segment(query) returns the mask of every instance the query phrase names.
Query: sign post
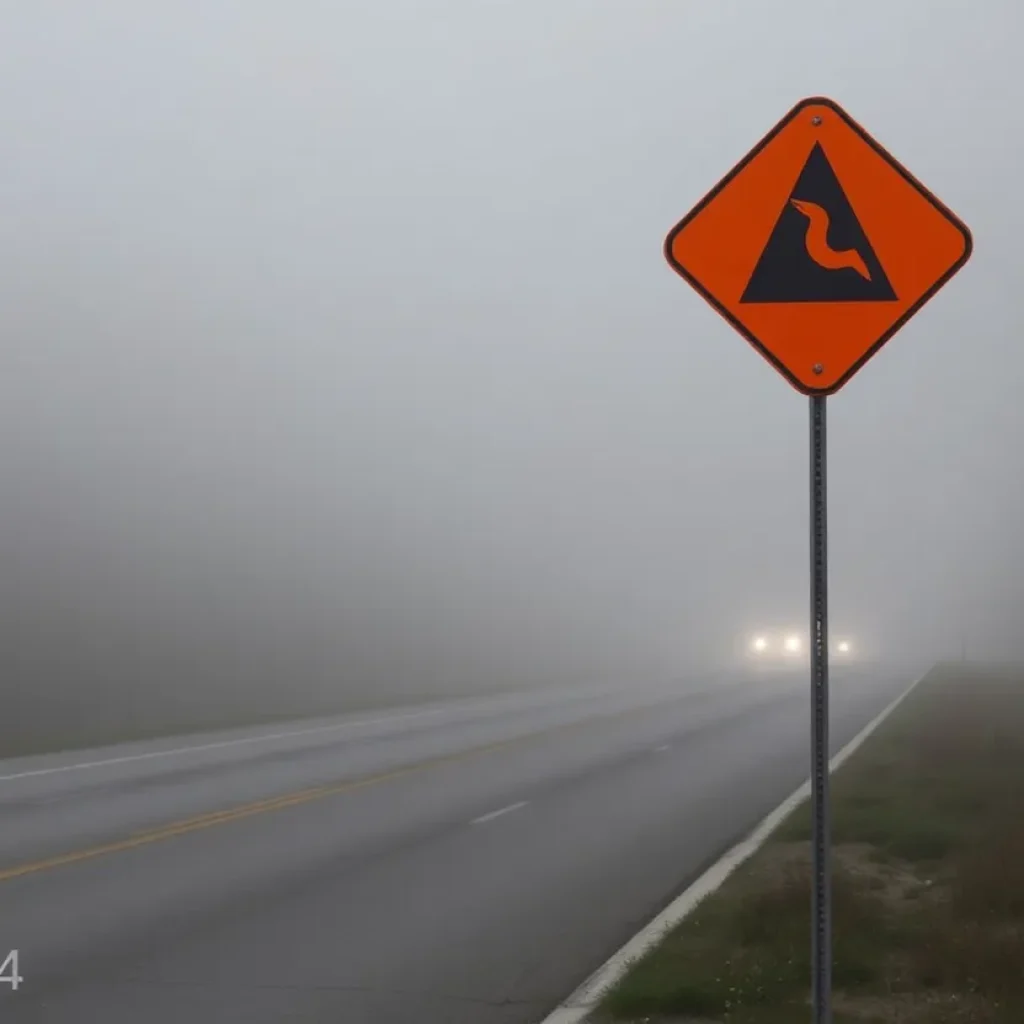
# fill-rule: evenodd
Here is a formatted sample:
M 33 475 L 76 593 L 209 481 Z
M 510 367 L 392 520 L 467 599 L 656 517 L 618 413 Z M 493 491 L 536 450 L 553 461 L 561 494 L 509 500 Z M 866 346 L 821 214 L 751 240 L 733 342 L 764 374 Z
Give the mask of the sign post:
M 827 602 L 826 396 L 810 396 L 810 510 L 811 706 L 812 916 L 812 1000 L 815 1024 L 831 1024 L 830 998 L 832 958 L 830 865 L 829 778 L 829 704 Z
M 810 402 L 810 609 L 812 877 L 811 992 L 814 1024 L 831 1024 L 832 938 L 829 797 L 829 729 L 826 397 L 838 392 L 871 357 L 934 296 L 970 258 L 974 244 L 968 227 L 831 99 L 814 97 L 800 101 L 670 232 L 663 247 L 669 264 Z

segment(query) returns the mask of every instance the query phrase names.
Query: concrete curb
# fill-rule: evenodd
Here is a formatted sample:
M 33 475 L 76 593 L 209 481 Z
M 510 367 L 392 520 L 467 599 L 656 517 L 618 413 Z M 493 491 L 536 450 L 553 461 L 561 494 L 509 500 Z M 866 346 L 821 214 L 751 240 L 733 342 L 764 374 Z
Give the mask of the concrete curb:
M 771 835 L 801 803 L 811 795 L 809 778 L 773 811 L 743 840 L 729 850 L 666 908 L 587 979 L 561 1004 L 539 1024 L 582 1024 L 608 991 L 623 977 L 633 962 L 660 942 L 664 935 L 690 914 L 700 901 L 717 890 L 733 872 L 762 847 Z M 830 771 L 836 771 L 919 685 L 931 673 L 930 669 L 910 685 L 830 760 Z

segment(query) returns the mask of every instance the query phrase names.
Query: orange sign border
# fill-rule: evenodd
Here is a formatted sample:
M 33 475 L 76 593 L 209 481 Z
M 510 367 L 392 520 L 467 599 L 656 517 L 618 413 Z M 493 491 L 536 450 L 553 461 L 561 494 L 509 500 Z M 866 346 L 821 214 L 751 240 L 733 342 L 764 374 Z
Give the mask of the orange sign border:
M 814 96 L 799 101 L 670 231 L 664 243 L 664 255 L 670 266 L 773 366 L 797 391 L 808 396 L 827 396 L 837 392 L 967 263 L 973 252 L 973 236 L 966 224 L 876 140 L 836 102 L 826 97 Z M 964 241 L 964 253 L 842 376 L 830 386 L 812 389 L 796 378 L 778 358 L 692 275 L 673 256 L 672 248 L 675 239 L 760 153 L 784 128 L 809 106 L 825 106 L 831 110 L 962 234 Z

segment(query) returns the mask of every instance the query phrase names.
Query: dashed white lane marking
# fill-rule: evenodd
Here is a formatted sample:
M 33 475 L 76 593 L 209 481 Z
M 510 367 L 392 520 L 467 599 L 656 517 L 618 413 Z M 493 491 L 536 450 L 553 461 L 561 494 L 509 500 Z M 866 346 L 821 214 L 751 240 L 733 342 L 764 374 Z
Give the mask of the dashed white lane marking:
M 665 743 L 653 749 L 655 753 L 662 753 L 668 751 L 670 748 L 670 744 Z
M 528 801 L 521 801 L 483 815 L 473 820 L 470 824 L 475 825 L 486 823 L 506 814 L 513 812 L 526 806 Z

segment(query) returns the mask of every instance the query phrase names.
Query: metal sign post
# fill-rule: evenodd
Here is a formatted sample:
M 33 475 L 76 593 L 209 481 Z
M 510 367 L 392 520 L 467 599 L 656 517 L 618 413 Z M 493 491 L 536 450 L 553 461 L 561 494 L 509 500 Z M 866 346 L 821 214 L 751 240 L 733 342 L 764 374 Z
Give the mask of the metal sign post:
M 812 874 L 812 999 L 814 1024 L 831 1024 L 831 976 L 832 958 L 829 793 L 829 708 L 827 614 L 828 581 L 827 577 L 826 396 L 811 396 L 810 402 L 810 520 L 811 696 Z

